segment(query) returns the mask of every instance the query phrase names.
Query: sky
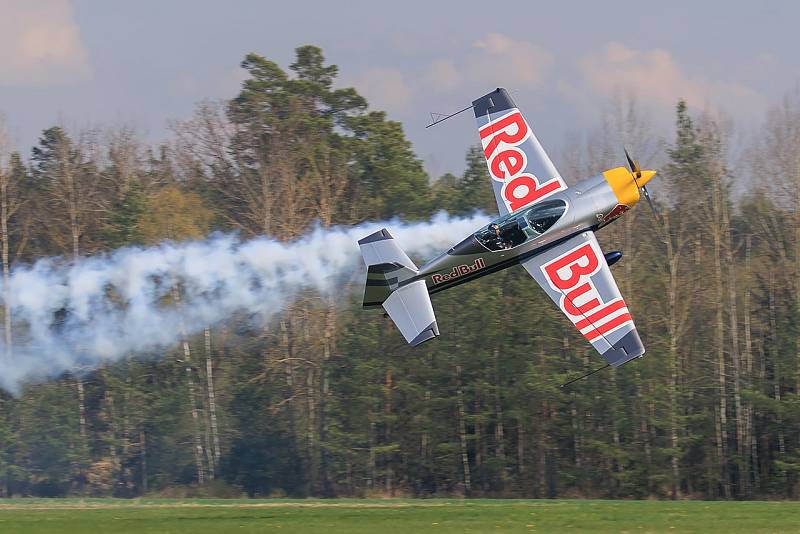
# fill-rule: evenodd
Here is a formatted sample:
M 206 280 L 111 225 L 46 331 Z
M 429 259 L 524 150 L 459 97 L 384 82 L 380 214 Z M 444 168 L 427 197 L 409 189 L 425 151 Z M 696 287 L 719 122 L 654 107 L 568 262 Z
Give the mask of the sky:
M 125 2 L 118 0 L 0 0 L 0 112 L 5 116 L 14 146 L 27 155 L 43 129 L 58 123 L 73 128 L 125 125 L 135 127 L 151 145 L 170 138 L 169 121 L 187 119 L 201 100 L 234 97 L 246 73 L 238 65 L 246 54 L 253 51 L 288 68 L 296 47 L 307 44 L 321 46 L 328 62 L 339 66 L 338 87 L 354 86 L 372 105 L 403 123 L 407 135 L 431 176 L 463 170 L 465 149 L 478 141 L 473 118 L 467 112 L 429 130 L 430 113 L 453 113 L 498 86 L 508 89 L 557 165 L 569 137 L 596 127 L 614 95 L 632 95 L 652 119 L 654 132 L 668 132 L 677 98 L 685 98 L 692 110 L 719 112 L 744 129 L 757 130 L 768 108 L 798 86 L 800 69 L 796 25 L 800 17 L 800 2 L 684 1 L 663 2 L 621 1 L 512 1 L 485 3 L 466 1 L 249 1 L 173 0 Z

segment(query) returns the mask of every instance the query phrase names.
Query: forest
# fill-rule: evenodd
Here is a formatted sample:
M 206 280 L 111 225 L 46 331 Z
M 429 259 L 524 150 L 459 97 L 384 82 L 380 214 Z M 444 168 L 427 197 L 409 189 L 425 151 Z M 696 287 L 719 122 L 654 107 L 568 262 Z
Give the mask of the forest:
M 763 117 L 763 127 L 740 149 L 738 134 L 726 118 L 675 102 L 673 130 L 664 142 L 651 137 L 646 112 L 632 96 L 622 96 L 598 113 L 598 130 L 571 140 L 555 160 L 568 184 L 624 163 L 622 146 L 659 173 L 653 182 L 659 219 L 643 204 L 597 235 L 603 248 L 625 252 L 613 269 L 648 351 L 644 358 L 563 388 L 559 385 L 604 363 L 522 268 L 512 268 L 433 297 L 442 336 L 414 350 L 408 347 L 387 317 L 361 308 L 363 280 L 358 274 L 335 296 L 306 291 L 267 321 L 236 315 L 219 324 L 197 325 L 174 346 L 27 382 L 17 391 L 0 391 L 0 496 L 516 497 L 683 498 L 732 499 L 797 498 L 800 481 L 800 164 L 800 92 L 790 92 Z M 371 108 L 356 88 L 337 88 L 337 70 L 316 46 L 301 46 L 287 71 L 261 55 L 249 54 L 241 64 L 248 76 L 233 100 L 200 102 L 191 117 L 173 122 L 170 142 L 150 148 L 136 130 L 122 126 L 71 130 L 58 124 L 42 132 L 38 144 L 21 153 L 0 142 L 0 231 L 4 289 L 16 269 L 50 256 L 67 263 L 125 247 L 203 239 L 213 232 L 234 232 L 246 239 L 262 235 L 288 243 L 312 230 L 384 220 L 424 221 L 443 210 L 454 216 L 497 212 L 481 149 L 466 146 L 466 170 L 460 175 L 428 176 L 398 122 Z M 15 366 L 14 339 L 25 334 L 26 324 L 3 307 L 5 366 Z

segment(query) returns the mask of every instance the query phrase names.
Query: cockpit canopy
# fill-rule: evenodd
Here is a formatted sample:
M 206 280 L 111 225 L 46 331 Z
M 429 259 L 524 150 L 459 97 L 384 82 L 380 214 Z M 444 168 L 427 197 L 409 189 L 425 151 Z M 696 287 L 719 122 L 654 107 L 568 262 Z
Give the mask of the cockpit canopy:
M 567 208 L 566 202 L 559 199 L 546 200 L 527 208 L 500 217 L 474 234 L 477 240 L 488 249 L 493 251 L 513 248 L 539 236 L 543 234 L 557 222 L 565 212 Z

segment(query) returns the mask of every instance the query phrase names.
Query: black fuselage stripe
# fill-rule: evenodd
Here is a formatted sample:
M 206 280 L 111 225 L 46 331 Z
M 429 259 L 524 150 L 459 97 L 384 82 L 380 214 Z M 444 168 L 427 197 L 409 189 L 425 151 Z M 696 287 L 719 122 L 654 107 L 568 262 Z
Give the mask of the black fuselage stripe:
M 450 282 L 432 287 L 428 289 L 429 294 L 434 294 L 442 291 L 476 279 L 485 276 L 492 274 L 533 257 L 559 245 L 588 230 L 594 231 L 594 226 L 592 228 L 581 230 L 570 235 L 538 248 L 508 259 L 468 275 L 461 277 Z M 425 279 L 428 275 L 404 282 L 403 284 L 420 279 Z
M 375 286 L 384 287 L 392 285 L 397 283 L 398 279 L 396 278 L 382 279 L 366 279 L 366 286 Z
M 383 274 L 390 273 L 402 269 L 402 267 L 391 263 L 384 263 L 380 264 L 376 264 L 368 266 L 368 271 L 372 273 Z

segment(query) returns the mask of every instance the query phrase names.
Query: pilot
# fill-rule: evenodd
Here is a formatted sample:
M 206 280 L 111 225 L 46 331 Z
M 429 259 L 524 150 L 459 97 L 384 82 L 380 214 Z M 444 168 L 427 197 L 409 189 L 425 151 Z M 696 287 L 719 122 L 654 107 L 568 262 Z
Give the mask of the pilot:
M 489 228 L 494 232 L 495 236 L 492 241 L 495 246 L 495 250 L 499 250 L 511 248 L 509 243 L 505 240 L 501 233 L 500 226 L 496 223 L 492 223 Z

